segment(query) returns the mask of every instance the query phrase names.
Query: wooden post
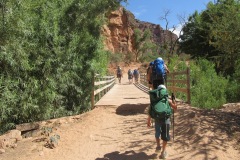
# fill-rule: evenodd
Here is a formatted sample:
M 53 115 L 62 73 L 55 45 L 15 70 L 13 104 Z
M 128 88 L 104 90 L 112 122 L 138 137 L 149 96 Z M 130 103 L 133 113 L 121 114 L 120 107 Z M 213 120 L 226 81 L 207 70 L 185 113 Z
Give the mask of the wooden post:
M 173 91 L 174 95 L 176 95 L 175 91 L 176 93 L 175 88 L 175 74 L 173 72 L 172 77 L 172 79 L 173 83 L 172 81 Z
M 142 81 L 142 84 L 147 85 L 146 80 L 146 74 L 143 74 L 144 77 Z
M 98 93 L 98 102 L 101 98 L 101 95 L 102 91 Z M 101 77 L 98 77 L 98 82 L 102 81 L 101 80 Z M 103 87 L 101 86 L 103 85 L 100 85 L 99 84 L 98 89 Z
M 94 72 L 92 72 L 92 87 L 91 100 L 91 109 L 93 109 L 95 104 L 95 100 L 94 91 L 95 90 L 94 83 L 95 81 Z
M 110 88 L 109 86 L 107 89 L 107 93 L 110 89 Z M 112 78 L 108 77 L 107 80 L 110 80 Z
M 188 66 L 187 71 L 187 101 L 190 105 L 191 101 L 190 88 L 190 69 Z

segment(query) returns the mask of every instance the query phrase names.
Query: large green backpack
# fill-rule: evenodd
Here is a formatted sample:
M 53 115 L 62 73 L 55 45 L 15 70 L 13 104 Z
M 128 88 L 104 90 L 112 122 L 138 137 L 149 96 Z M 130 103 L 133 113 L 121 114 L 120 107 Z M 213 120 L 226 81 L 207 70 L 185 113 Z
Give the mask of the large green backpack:
M 151 118 L 165 120 L 169 118 L 172 114 L 172 109 L 168 101 L 168 93 L 166 89 L 162 88 L 163 89 L 157 89 L 149 91 L 150 99 L 150 108 L 149 113 L 151 117 Z

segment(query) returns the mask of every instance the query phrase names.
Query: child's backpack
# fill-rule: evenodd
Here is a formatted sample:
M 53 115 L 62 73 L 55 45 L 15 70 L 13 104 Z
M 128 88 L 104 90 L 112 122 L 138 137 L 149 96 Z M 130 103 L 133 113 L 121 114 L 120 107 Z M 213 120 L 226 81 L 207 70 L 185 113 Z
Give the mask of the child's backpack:
M 151 117 L 151 118 L 155 119 L 164 120 L 168 119 L 172 114 L 172 109 L 168 101 L 168 94 L 167 89 L 162 88 L 160 89 L 151 90 L 149 91 L 150 99 L 150 106 L 149 113 Z
M 162 58 L 157 58 L 154 62 L 154 64 L 152 66 L 152 79 L 154 80 L 163 79 L 163 77 L 164 77 L 166 73 L 165 71 L 164 62 Z

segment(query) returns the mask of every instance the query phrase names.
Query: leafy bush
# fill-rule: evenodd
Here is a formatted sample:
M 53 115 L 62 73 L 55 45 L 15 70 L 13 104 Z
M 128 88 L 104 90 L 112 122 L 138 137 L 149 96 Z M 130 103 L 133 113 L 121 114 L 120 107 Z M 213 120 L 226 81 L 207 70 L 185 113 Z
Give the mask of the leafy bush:
M 222 104 L 226 103 L 226 92 L 227 88 L 228 80 L 222 76 L 217 74 L 214 68 L 214 64 L 204 59 L 199 59 L 195 61 L 191 61 L 190 66 L 191 72 L 190 70 L 191 82 L 191 101 L 192 105 L 197 107 L 210 109 L 211 108 L 216 108 L 221 107 Z
M 177 55 L 171 55 L 173 56 L 169 57 L 169 62 L 167 64 L 168 68 L 171 74 L 171 72 L 185 71 L 187 69 L 187 65 L 185 60 L 181 58 Z M 176 92 L 175 95 L 177 97 L 180 99 L 185 100 L 187 100 L 187 97 L 185 93 L 181 92 Z M 187 76 L 185 75 L 177 75 L 176 74 L 175 79 L 182 80 L 186 80 L 187 78 Z M 187 84 L 176 83 L 175 85 L 180 88 L 187 88 Z M 167 77 L 167 79 L 171 79 L 171 77 Z M 167 84 L 170 85 L 172 84 Z
M 239 102 L 240 100 L 240 74 L 239 70 L 240 72 L 240 59 L 236 61 L 236 65 L 235 72 L 232 77 L 229 77 L 229 83 L 227 89 L 227 101 L 230 102 Z
M 168 67 L 170 71 L 171 72 L 182 71 L 187 69 L 187 65 L 189 65 L 190 69 L 190 84 L 191 90 L 190 88 L 191 96 L 191 102 L 192 106 L 203 108 L 217 108 L 221 106 L 222 106 L 222 104 L 226 103 L 226 94 L 228 86 L 228 79 L 227 79 L 220 75 L 217 75 L 215 68 L 214 63 L 211 62 L 205 59 L 189 60 L 184 60 L 184 57 L 180 57 L 176 55 L 170 57 L 170 63 L 168 63 Z M 187 99 L 186 94 L 185 94 L 181 92 L 177 92 L 176 95 L 177 98 L 185 100 Z M 174 79 L 183 79 L 187 80 L 185 75 L 179 75 Z M 178 88 L 179 87 L 182 88 L 187 88 L 186 84 L 176 84 Z M 185 56 L 185 58 L 190 58 L 186 56 Z
M 118 63 L 123 61 L 123 54 L 121 53 L 112 53 L 110 56 L 110 61 L 113 63 Z
M 0 30 L 0 113 L 0 134 L 9 129 L 13 129 L 16 124 L 44 120 L 63 116 L 79 114 L 90 109 L 90 98 L 92 87 L 92 72 L 105 73 L 108 62 L 109 53 L 103 50 L 103 45 L 100 32 L 104 21 L 104 14 L 113 9 L 119 6 L 120 1 L 112 0 L 92 0 L 91 2 L 83 0 L 65 0 L 61 3 L 57 0 L 50 1 L 48 0 L 27 0 L 23 1 L 4 1 L 1 3 Z
M 126 54 L 125 54 L 124 58 L 124 62 L 128 64 L 129 64 L 134 61 L 134 55 L 132 53 L 128 53 Z

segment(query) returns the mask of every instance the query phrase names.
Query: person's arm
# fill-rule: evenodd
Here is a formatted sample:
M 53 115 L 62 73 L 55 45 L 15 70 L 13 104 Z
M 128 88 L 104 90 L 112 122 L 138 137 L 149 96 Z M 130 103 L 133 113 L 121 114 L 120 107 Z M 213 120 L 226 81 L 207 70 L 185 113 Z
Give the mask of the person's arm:
M 148 115 L 147 122 L 147 127 L 151 127 L 151 119 L 150 115 Z
M 148 112 L 147 123 L 147 127 L 151 127 L 152 124 L 151 119 L 150 113 L 151 109 L 151 108 L 149 105 Z
M 147 74 L 147 81 L 149 82 L 151 78 L 152 70 L 151 66 L 149 66 Z
M 173 102 L 170 100 L 168 100 L 170 105 L 174 110 L 175 112 L 177 109 L 177 105 L 175 101 Z
M 171 73 L 170 72 L 166 64 L 164 64 L 164 68 L 165 67 L 167 73 Z

